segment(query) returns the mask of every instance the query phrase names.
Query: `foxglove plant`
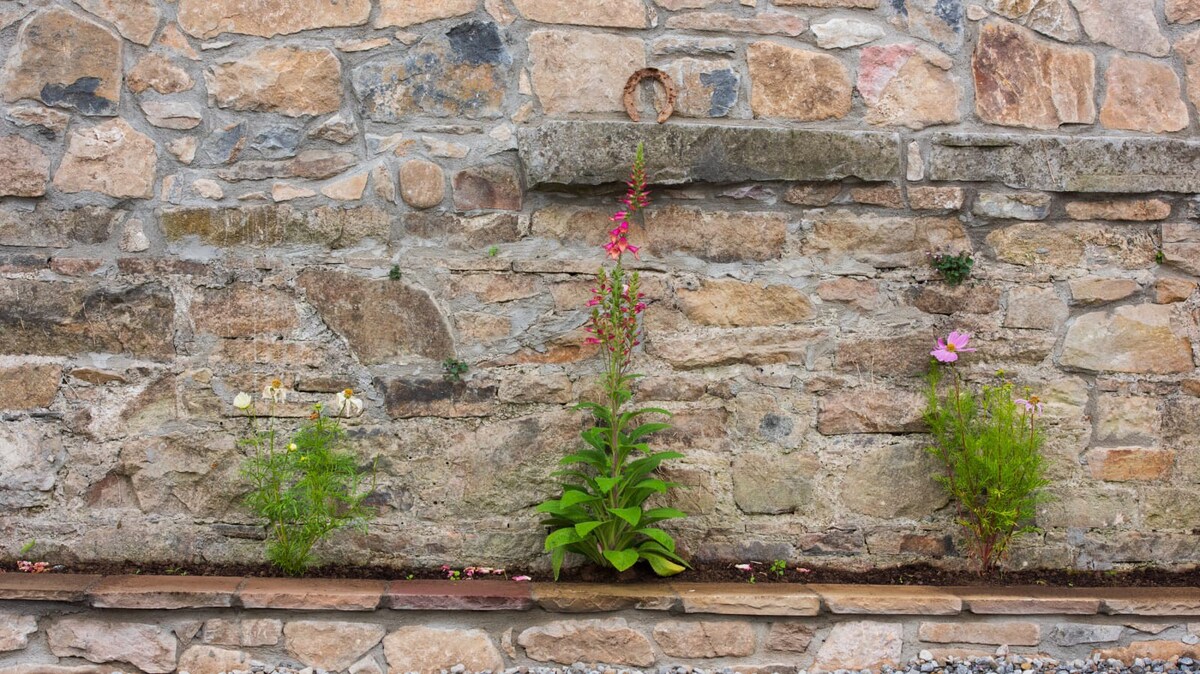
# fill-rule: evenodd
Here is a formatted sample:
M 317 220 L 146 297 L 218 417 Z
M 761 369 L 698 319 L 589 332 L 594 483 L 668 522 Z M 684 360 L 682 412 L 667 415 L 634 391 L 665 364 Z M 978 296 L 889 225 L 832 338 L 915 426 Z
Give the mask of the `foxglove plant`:
M 679 485 L 656 478 L 654 473 L 665 460 L 683 457 L 678 452 L 653 452 L 645 440 L 650 434 L 670 427 L 664 423 L 636 423 L 644 415 L 652 413 L 670 415 L 666 410 L 651 408 L 624 410 L 631 397 L 631 384 L 639 375 L 632 373 L 632 354 L 641 341 L 640 316 L 646 309 L 638 272 L 627 272 L 622 264 L 625 253 L 638 257 L 638 248 L 628 241 L 630 218 L 649 205 L 643 148 L 640 144 L 621 209 L 611 217 L 615 225 L 603 250 L 616 264 L 609 270 L 599 269 L 592 299 L 587 342 L 598 346 L 604 360 L 603 403 L 582 402 L 575 408 L 592 413 L 596 424 L 581 434 L 587 447 L 560 460 L 563 469 L 554 474 L 561 478 L 562 496 L 542 503 L 537 510 L 549 516 L 542 522 L 550 528 L 544 547 L 550 552 L 556 580 L 568 552 L 579 554 L 601 566 L 625 571 L 644 559 L 659 576 L 670 576 L 685 570 L 686 562 L 677 554 L 674 539 L 657 525 L 666 520 L 684 517 L 684 513 L 672 508 L 646 508 L 649 497 L 665 493 Z
M 1043 488 L 1047 485 L 1041 452 L 1044 439 L 1037 422 L 1042 412 L 1042 402 L 1035 396 L 1014 400 L 1012 383 L 982 387 L 978 394 L 966 388 L 956 365 L 964 355 L 974 352 L 968 333 L 953 332 L 945 339 L 938 339 L 932 354 L 934 360 L 929 371 L 925 417 L 935 443 L 926 450 L 940 461 L 945 472 L 935 477 L 958 507 L 958 522 L 966 531 L 972 556 L 977 560 L 981 572 L 994 572 L 1016 536 L 1039 531 L 1033 523 L 1037 505 L 1044 500 Z M 951 381 L 944 382 L 948 370 Z

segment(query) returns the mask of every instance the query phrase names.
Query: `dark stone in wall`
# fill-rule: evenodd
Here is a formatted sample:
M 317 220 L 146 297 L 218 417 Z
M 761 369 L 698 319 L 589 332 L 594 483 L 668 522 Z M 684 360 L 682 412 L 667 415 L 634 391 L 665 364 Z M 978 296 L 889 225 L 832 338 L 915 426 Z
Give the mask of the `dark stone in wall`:
M 669 123 L 664 125 L 617 122 L 583 122 L 551 121 L 519 131 L 519 150 L 529 186 L 552 184 L 578 184 L 593 185 L 626 180 L 632 153 L 638 142 L 645 142 L 649 173 L 657 184 L 704 182 L 720 183 L 771 180 L 798 180 L 827 181 L 855 177 L 869 181 L 887 181 L 901 178 L 899 136 L 894 133 Z
M 166 359 L 174 356 L 174 300 L 169 290 L 156 283 L 110 289 L 90 283 L 48 282 L 19 279 L 0 280 L 0 353 L 29 355 L 68 356 L 92 352 L 122 354 L 155 359 Z

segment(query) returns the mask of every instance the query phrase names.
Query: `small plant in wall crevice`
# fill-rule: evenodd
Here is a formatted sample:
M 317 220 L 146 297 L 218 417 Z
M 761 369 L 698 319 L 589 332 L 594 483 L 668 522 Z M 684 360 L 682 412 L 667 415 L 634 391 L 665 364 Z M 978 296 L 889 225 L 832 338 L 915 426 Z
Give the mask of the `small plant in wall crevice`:
M 971 254 L 965 251 L 955 254 L 945 253 L 931 254 L 930 259 L 930 264 L 942 277 L 950 287 L 955 287 L 961 285 L 970 277 L 975 261 Z

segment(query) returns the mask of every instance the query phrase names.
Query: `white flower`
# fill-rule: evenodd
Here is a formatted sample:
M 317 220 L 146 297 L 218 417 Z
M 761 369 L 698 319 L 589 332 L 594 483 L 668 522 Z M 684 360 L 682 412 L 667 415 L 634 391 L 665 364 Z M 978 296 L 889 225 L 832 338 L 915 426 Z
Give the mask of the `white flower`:
M 253 403 L 252 397 L 248 393 L 240 392 L 235 397 L 233 403 L 234 407 L 240 410 L 246 410 L 250 408 Z
M 354 397 L 352 389 L 346 389 L 337 394 L 333 405 L 337 408 L 336 416 L 354 417 L 360 415 L 363 410 L 363 403 L 360 398 Z
M 281 381 L 276 379 L 264 388 L 262 396 L 265 400 L 278 404 L 282 404 L 286 402 L 286 392 Z
M 298 449 L 298 445 L 294 442 L 289 444 L 287 448 L 289 452 L 293 452 L 297 450 Z

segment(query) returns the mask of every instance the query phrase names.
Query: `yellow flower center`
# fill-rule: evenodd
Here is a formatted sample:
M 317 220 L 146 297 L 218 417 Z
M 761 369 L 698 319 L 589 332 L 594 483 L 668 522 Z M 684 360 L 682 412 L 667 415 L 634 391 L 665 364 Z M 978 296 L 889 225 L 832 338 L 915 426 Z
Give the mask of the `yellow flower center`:
M 344 397 L 348 398 L 352 397 L 353 393 L 352 389 L 346 388 L 343 392 Z
M 947 351 L 952 352 L 956 352 L 957 350 L 956 346 L 953 343 L 947 342 L 946 347 L 945 347 Z
M 1041 403 L 1040 398 L 1037 396 L 1029 396 L 1028 401 L 1031 405 L 1035 405 L 1035 406 Z
M 279 389 L 283 386 L 281 380 L 276 379 L 272 381 L 272 388 Z

